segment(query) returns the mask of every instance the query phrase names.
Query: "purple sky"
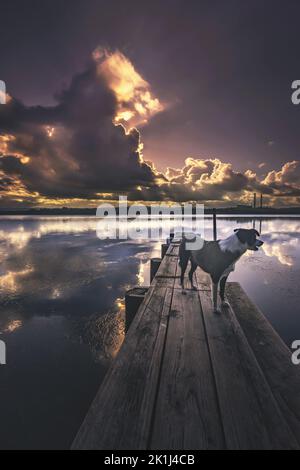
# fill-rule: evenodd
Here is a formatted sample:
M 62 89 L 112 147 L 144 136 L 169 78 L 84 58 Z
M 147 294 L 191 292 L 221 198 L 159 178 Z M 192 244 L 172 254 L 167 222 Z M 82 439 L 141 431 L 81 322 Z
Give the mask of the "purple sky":
M 16 168 L 15 162 L 6 160 L 2 166 L 2 178 L 6 178 L 1 206 L 9 203 L 9 187 L 21 183 L 31 193 L 37 191 L 45 198 L 74 198 L 78 189 L 78 198 L 97 199 L 96 193 L 131 191 L 134 198 L 136 187 L 146 188 L 141 198 L 151 198 L 162 184 L 168 167 L 180 170 L 171 189 L 164 188 L 159 198 L 180 198 L 178 185 L 195 184 L 203 200 L 247 199 L 244 191 L 261 190 L 261 183 L 273 188 L 269 195 L 282 203 L 299 203 L 300 185 L 300 170 L 298 164 L 288 167 L 284 177 L 280 172 L 284 164 L 299 160 L 300 134 L 298 127 L 300 120 L 300 108 L 291 103 L 291 82 L 300 78 L 299 1 L 286 2 L 273 0 L 244 2 L 229 0 L 225 1 L 186 1 L 170 0 L 146 2 L 134 1 L 69 0 L 33 1 L 3 0 L 1 6 L 0 45 L 0 79 L 5 80 L 9 95 L 23 103 L 25 109 L 20 113 L 15 111 L 8 126 L 8 111 L 0 110 L 0 135 L 15 135 L 18 145 L 11 145 L 3 155 L 24 155 L 35 160 L 35 169 L 25 175 Z M 153 96 L 166 105 L 163 111 L 156 113 L 144 124 L 137 125 L 140 135 L 138 140 L 143 143 L 143 159 L 153 161 L 157 169 L 152 176 L 146 168 L 127 168 L 128 185 L 124 180 L 120 187 L 113 185 L 109 167 L 107 181 L 100 177 L 98 183 L 87 177 L 86 183 L 92 190 L 88 191 L 55 162 L 48 157 L 52 150 L 43 148 L 38 138 L 38 126 L 63 127 L 74 134 L 74 124 L 56 110 L 53 120 L 46 112 L 35 117 L 33 129 L 31 106 L 64 107 L 66 102 L 61 97 L 62 90 L 69 89 L 73 78 L 89 69 L 92 52 L 99 46 L 113 52 L 119 51 L 133 66 L 137 72 L 148 84 Z M 189 164 L 184 164 L 187 157 L 202 161 L 213 160 L 231 164 L 233 171 L 243 175 L 247 169 L 257 174 L 255 183 L 251 180 L 234 189 L 235 197 L 225 180 L 232 177 L 213 167 L 208 174 L 211 185 L 222 183 L 223 193 L 210 194 L 211 190 L 190 176 Z M 91 163 L 93 159 L 106 159 L 108 154 L 116 155 L 116 146 L 109 149 L 102 142 L 98 150 L 93 148 L 89 157 L 89 147 L 86 143 L 92 129 L 83 136 L 77 121 L 76 137 L 65 152 L 81 148 Z M 51 192 L 45 177 L 45 192 L 39 183 L 34 189 L 34 180 L 45 176 L 46 167 L 39 172 L 36 168 L 44 157 L 49 171 L 56 172 L 60 185 L 69 184 L 74 186 L 63 196 L 63 191 Z M 128 143 L 120 146 L 115 164 L 123 168 L 128 152 L 134 154 L 138 150 Z M 84 178 L 88 170 L 82 167 L 83 158 L 79 156 L 74 165 L 67 159 L 73 172 L 81 170 Z M 24 138 L 32 133 L 37 136 L 34 148 L 25 147 Z M 103 132 L 108 132 L 103 119 L 99 119 Z M 31 199 L 26 196 L 22 202 L 33 203 Z M 60 150 L 54 159 L 63 158 Z

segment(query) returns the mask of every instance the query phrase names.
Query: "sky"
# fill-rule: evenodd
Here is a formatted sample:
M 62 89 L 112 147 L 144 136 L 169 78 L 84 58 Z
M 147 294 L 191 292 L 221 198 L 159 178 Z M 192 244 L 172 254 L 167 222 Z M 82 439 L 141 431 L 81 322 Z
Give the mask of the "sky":
M 123 193 L 133 200 L 148 201 L 199 201 L 209 205 L 225 206 L 250 202 L 254 191 L 263 193 L 265 203 L 272 205 L 300 205 L 299 121 L 300 107 L 291 102 L 292 82 L 300 78 L 299 2 L 292 0 L 213 1 L 193 0 L 136 1 L 68 0 L 2 0 L 1 6 L 0 41 L 0 79 L 6 82 L 6 105 L 0 105 L 0 207 L 65 206 L 83 207 L 94 206 L 101 200 L 113 200 Z

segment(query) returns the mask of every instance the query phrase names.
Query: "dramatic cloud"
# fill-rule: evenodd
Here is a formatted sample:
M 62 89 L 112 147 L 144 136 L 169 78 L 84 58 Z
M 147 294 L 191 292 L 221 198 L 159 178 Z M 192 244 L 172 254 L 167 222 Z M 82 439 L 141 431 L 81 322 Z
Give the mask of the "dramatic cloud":
M 300 196 L 300 161 L 292 161 L 284 164 L 280 171 L 276 171 L 274 170 L 269 172 L 265 178 L 262 183 L 272 189 L 275 196 L 287 197 L 288 196 Z
M 287 162 L 281 169 L 271 171 L 261 179 L 251 170 L 237 171 L 228 163 L 216 158 L 186 158 L 183 168 L 168 168 L 164 174 L 158 172 L 152 162 L 143 158 L 141 137 L 134 125 L 146 124 L 155 114 L 166 108 L 154 94 L 149 84 L 135 69 L 131 62 L 120 51 L 112 52 L 99 48 L 93 53 L 93 59 L 85 71 L 75 76 L 67 89 L 57 95 L 57 105 L 52 107 L 29 107 L 14 99 L 10 99 L 7 104 L 0 107 L 0 203 L 3 208 L 12 205 L 96 205 L 101 199 L 116 199 L 119 194 L 126 194 L 133 200 L 162 201 L 198 201 L 218 204 L 251 203 L 253 191 L 262 192 L 272 204 L 280 197 L 281 203 L 298 203 L 300 195 L 300 161 Z
M 235 171 L 230 163 L 225 163 L 217 159 L 201 159 L 187 158 L 184 167 L 180 169 L 168 168 L 166 174 L 169 181 L 170 188 L 175 198 L 177 193 L 182 198 L 185 192 L 187 199 L 206 201 L 236 201 L 247 202 L 251 196 L 247 193 L 254 189 L 257 190 L 263 189 L 260 184 L 255 173 L 248 170 L 242 173 Z
M 281 186 L 282 194 L 273 185 L 268 183 L 268 179 L 272 179 L 272 173 L 281 174 L 282 170 L 286 174 L 285 167 L 292 165 L 296 162 L 287 163 L 281 171 L 275 172 L 270 172 L 265 179 L 260 180 L 256 173 L 250 170 L 246 170 L 243 172 L 235 171 L 230 163 L 223 162 L 219 159 L 204 159 L 186 158 L 185 165 L 181 168 L 167 168 L 165 175 L 166 181 L 160 181 L 159 187 L 144 188 L 140 188 L 130 192 L 128 196 L 132 199 L 149 200 L 194 201 L 217 205 L 244 204 L 252 204 L 253 196 L 253 192 L 263 193 L 264 197 L 264 201 L 271 204 L 278 203 L 277 195 L 285 196 L 280 201 L 281 204 L 292 204 L 299 203 L 297 198 L 300 188 L 300 182 L 291 170 L 291 179 L 295 179 L 295 185 L 291 189 L 291 181 L 283 187 Z
M 114 123 L 122 123 L 127 127 L 131 127 L 146 124 L 150 118 L 159 112 L 163 111 L 164 105 L 160 102 L 158 98 L 154 97 L 149 83 L 136 71 L 133 65 L 121 52 L 117 51 L 113 53 L 104 48 L 98 47 L 93 54 L 94 59 L 97 64 L 97 69 L 99 76 L 103 78 L 111 91 L 113 91 L 117 101 L 117 112 L 114 119 Z
M 12 100 L 0 109 L 0 171 L 10 179 L 12 184 L 21 181 L 23 186 L 31 193 L 37 193 L 43 198 L 79 198 L 88 199 L 97 198 L 99 193 L 110 191 L 127 191 L 141 185 L 148 187 L 156 186 L 156 179 L 161 177 L 154 168 L 143 161 L 140 134 L 134 127 L 126 131 L 122 125 L 115 125 L 114 121 L 119 111 L 119 107 L 116 95 L 109 89 L 107 83 L 99 73 L 98 65 L 93 62 L 85 72 L 74 77 L 68 89 L 59 95 L 57 106 L 51 108 L 37 107 L 25 107 L 20 101 Z

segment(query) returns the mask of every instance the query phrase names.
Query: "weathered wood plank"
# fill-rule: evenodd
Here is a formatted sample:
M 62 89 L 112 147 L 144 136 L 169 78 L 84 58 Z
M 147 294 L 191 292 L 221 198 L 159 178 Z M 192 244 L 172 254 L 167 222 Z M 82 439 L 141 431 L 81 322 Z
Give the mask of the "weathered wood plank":
M 281 410 L 285 418 L 300 444 L 300 368 L 292 364 L 291 359 L 291 352 L 262 313 L 250 299 L 238 283 L 228 283 L 227 288 L 227 297 L 262 370 L 269 384 Z
M 170 304 L 170 292 L 167 292 L 167 288 L 150 288 L 150 297 L 147 305 L 143 304 L 132 324 L 127 337 L 118 355 L 106 376 L 73 444 L 74 449 L 133 449 L 146 448 L 149 437 L 149 429 L 157 385 L 159 369 L 166 328 L 161 326 L 169 312 Z
M 194 272 L 194 285 L 200 290 L 211 290 L 211 281 L 210 276 L 198 267 L 197 270 L 197 283 L 195 278 L 196 274 Z M 188 277 L 188 274 L 190 270 L 190 261 L 185 272 L 184 281 L 184 286 L 185 290 L 191 290 L 191 284 Z M 174 287 L 180 289 L 182 289 L 180 282 L 180 279 L 181 269 L 179 265 L 178 268 Z
M 227 448 L 232 449 L 298 449 L 298 444 L 280 411 L 279 407 L 248 343 L 242 330 L 231 309 L 224 309 L 221 315 L 214 314 L 212 310 L 211 296 L 208 291 L 198 291 L 202 307 L 211 360 L 217 388 L 219 404 L 222 417 Z
M 210 292 L 211 290 L 211 280 L 210 276 L 198 267 L 196 271 L 198 272 L 195 275 L 196 278 L 195 285 L 198 285 L 198 289 L 201 290 L 206 290 Z
M 186 295 L 182 294 L 179 283 L 178 244 L 171 243 L 167 252 L 138 312 L 135 317 L 118 356 L 109 371 L 73 443 L 73 449 L 135 450 L 140 449 L 208 449 L 212 448 L 247 449 L 286 449 L 299 448 L 299 427 L 300 405 L 299 400 L 300 380 L 296 367 L 291 364 L 289 351 L 264 318 L 238 286 L 228 285 L 228 296 L 233 308 L 237 312 L 238 320 L 231 308 L 218 315 L 212 313 L 209 277 L 198 268 L 195 274 L 198 291 L 186 290 Z
M 147 293 L 144 300 L 133 321 L 120 352 L 109 370 L 73 443 L 73 449 L 127 449 L 146 449 L 149 441 L 151 422 L 158 383 L 166 332 L 167 320 L 169 313 L 176 271 L 177 263 L 169 262 L 172 258 L 165 257 L 159 269 L 162 276 L 166 276 L 164 286 L 159 285 L 155 277 L 152 284 Z
M 181 291 L 176 289 L 173 296 L 168 325 L 167 335 L 158 396 L 155 412 L 154 427 L 151 442 L 151 449 L 171 449 L 175 450 L 200 449 L 219 449 L 224 448 L 224 439 L 220 417 L 218 412 L 216 392 L 208 351 L 200 304 L 197 292 L 188 290 L 184 296 Z
M 177 270 L 178 262 L 178 256 L 179 248 L 178 244 L 171 243 L 168 248 L 167 252 L 163 259 L 157 272 L 151 284 L 153 286 L 159 286 L 172 287 L 174 286 L 175 278 Z

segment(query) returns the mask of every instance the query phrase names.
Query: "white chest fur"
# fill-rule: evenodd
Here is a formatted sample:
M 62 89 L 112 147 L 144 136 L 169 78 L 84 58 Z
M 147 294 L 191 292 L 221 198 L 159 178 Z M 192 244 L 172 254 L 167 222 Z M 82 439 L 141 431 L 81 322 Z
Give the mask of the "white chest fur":
M 224 271 L 221 277 L 221 278 L 226 277 L 232 272 L 235 270 L 235 264 L 241 256 L 245 253 L 247 249 L 246 244 L 241 243 L 241 242 L 235 233 L 231 235 L 227 238 L 219 241 L 219 244 L 221 251 L 225 252 L 227 251 L 238 254 L 238 256 L 234 263 L 230 264 Z
M 241 242 L 236 234 L 232 234 L 227 238 L 219 241 L 220 250 L 224 252 L 228 251 L 233 252 L 240 253 L 240 257 L 247 249 L 247 245 Z

